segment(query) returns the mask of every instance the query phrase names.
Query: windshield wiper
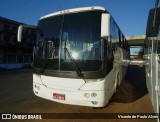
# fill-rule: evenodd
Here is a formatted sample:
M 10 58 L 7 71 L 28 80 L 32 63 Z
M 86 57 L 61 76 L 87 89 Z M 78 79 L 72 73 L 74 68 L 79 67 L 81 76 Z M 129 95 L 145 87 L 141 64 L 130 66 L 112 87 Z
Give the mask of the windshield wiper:
M 83 75 L 78 65 L 77 64 L 77 63 L 70 52 L 69 51 L 66 46 L 66 38 L 65 41 L 64 49 L 65 57 L 65 61 L 66 59 L 66 52 L 68 56 L 70 60 L 71 60 L 76 72 L 80 78 L 83 78 Z M 64 22 L 64 14 L 63 16 L 61 25 L 60 34 L 60 42 L 62 41 L 62 37 L 63 33 L 62 35 L 63 30 L 62 32 L 63 28 L 64 24 L 63 26 Z M 60 63 L 60 59 L 59 57 L 59 61 Z
M 50 59 L 46 59 L 46 61 L 45 59 L 40 69 L 39 73 L 42 73 L 43 74 L 48 64 L 49 60 Z
M 66 55 L 66 52 L 69 58 L 72 62 L 73 66 L 74 66 L 75 70 L 80 78 L 83 78 L 84 77 L 78 65 L 77 64 L 77 63 L 70 52 L 69 51 L 66 46 L 66 43 L 64 48 L 65 52 Z
M 41 47 L 42 45 L 43 48 L 43 57 L 45 60 L 44 61 L 41 66 L 39 73 L 43 74 L 48 64 L 49 58 L 45 59 L 45 54 L 46 48 L 46 43 L 47 43 L 45 39 L 43 38 Z

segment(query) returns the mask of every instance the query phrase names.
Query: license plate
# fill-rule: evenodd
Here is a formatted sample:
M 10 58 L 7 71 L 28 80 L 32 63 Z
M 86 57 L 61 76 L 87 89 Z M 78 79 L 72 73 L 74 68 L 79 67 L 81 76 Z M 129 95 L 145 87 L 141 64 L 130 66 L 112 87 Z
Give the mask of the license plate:
M 65 100 L 65 95 L 61 94 L 53 93 L 53 99 L 64 100 Z

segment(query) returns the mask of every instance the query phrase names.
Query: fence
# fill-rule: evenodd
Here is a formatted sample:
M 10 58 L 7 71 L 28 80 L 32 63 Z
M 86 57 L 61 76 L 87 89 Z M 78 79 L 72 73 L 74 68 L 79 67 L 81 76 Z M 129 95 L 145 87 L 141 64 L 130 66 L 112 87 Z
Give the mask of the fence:
M 8 55 L 4 56 L 1 56 L 0 59 L 0 70 L 5 69 L 13 69 L 28 68 L 32 68 L 33 66 L 33 62 L 32 64 L 33 60 L 32 55 L 22 55 L 24 56 L 20 55 L 22 56 L 12 55 Z

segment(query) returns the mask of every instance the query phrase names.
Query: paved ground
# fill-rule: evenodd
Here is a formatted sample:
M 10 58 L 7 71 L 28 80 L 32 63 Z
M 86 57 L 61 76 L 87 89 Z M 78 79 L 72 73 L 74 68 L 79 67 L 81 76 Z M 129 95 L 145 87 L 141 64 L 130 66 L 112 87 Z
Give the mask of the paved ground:
M 145 86 L 144 72 L 143 68 L 134 67 L 130 67 L 128 73 L 128 74 L 125 79 L 121 86 L 122 87 L 119 87 L 116 93 L 112 98 L 110 102 L 106 107 L 99 109 L 94 109 L 90 107 L 76 106 L 62 104 L 51 101 L 46 100 L 35 96 L 32 91 L 32 70 L 26 70 L 8 71 L 0 72 L 0 113 L 153 113 L 154 112 L 151 103 L 150 99 Z M 147 122 L 156 122 L 156 120 L 150 119 L 132 120 L 134 119 L 117 119 L 119 120 L 111 119 L 107 119 L 108 122 L 126 122 L 130 121 L 130 122 L 134 121 Z M 102 119 L 79 119 L 73 120 L 58 119 L 53 121 L 67 122 L 74 121 L 74 122 L 81 121 L 99 121 L 97 122 L 105 121 L 107 120 Z M 45 120 L 49 122 L 54 120 Z M 63 114 L 59 117 L 61 117 L 65 115 Z

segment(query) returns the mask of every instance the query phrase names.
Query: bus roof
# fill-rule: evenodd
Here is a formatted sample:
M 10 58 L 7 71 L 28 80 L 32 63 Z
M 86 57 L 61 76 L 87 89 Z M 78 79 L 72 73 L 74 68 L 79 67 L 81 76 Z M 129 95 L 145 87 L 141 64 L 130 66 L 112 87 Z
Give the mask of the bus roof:
M 41 17 L 40 19 L 42 19 L 50 17 L 59 15 L 63 14 L 76 13 L 85 11 L 89 11 L 98 10 L 105 11 L 105 8 L 103 7 L 98 6 L 94 6 L 92 7 L 86 7 L 76 8 L 64 10 L 52 13 Z

